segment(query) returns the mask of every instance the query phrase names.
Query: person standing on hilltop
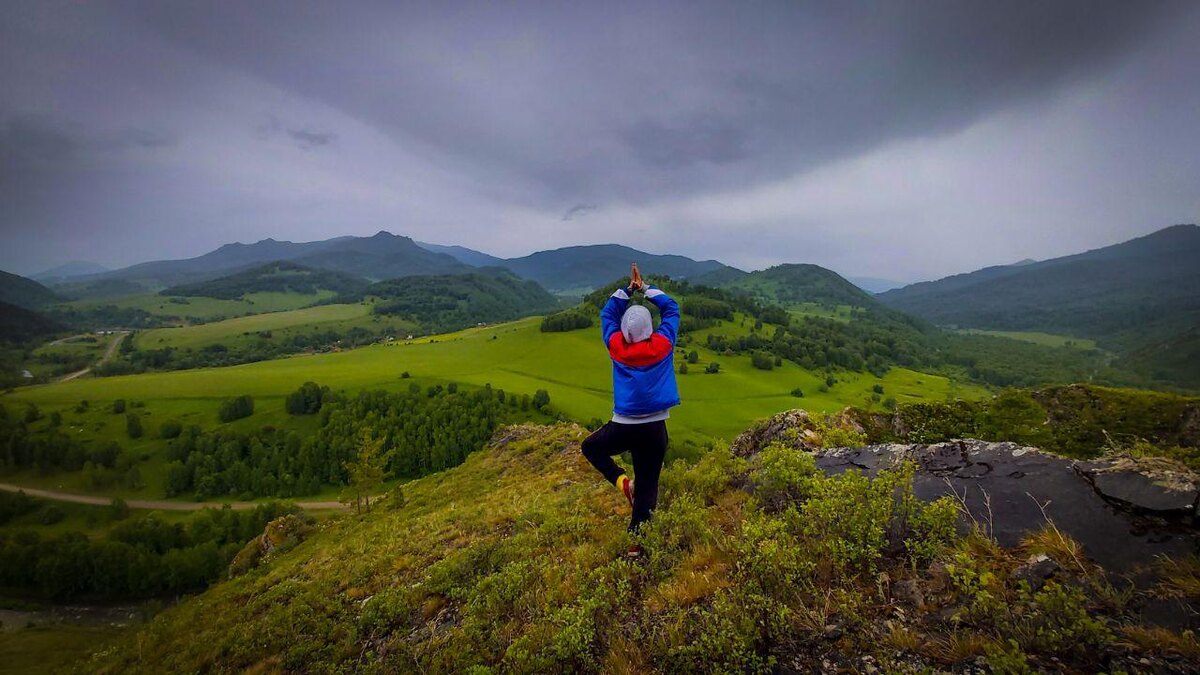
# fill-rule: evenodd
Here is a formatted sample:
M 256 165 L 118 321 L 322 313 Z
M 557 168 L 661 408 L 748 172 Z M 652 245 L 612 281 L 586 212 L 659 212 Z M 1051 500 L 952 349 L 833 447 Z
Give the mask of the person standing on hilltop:
M 658 484 L 668 444 L 667 420 L 670 408 L 680 403 L 673 365 L 673 356 L 680 320 L 678 303 L 658 288 L 644 284 L 635 263 L 629 287 L 614 291 L 600 312 L 603 339 L 612 362 L 614 406 L 612 419 L 582 442 L 582 454 L 606 479 L 620 490 L 633 508 L 629 530 L 636 533 L 642 523 L 650 519 L 658 499 Z M 644 306 L 630 303 L 631 294 L 640 291 L 659 309 L 661 318 L 657 331 L 653 327 L 651 312 Z M 632 457 L 634 480 L 614 461 L 612 457 L 628 451 Z M 627 553 L 632 558 L 643 554 L 640 545 L 634 544 Z

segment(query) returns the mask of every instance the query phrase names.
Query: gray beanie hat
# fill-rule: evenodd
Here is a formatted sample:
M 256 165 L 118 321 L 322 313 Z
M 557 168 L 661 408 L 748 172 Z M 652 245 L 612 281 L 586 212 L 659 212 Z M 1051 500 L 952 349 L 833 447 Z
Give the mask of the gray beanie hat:
M 626 341 L 630 343 L 639 342 L 650 338 L 653 331 L 651 312 L 644 306 L 635 304 L 628 307 L 621 319 L 621 331 Z

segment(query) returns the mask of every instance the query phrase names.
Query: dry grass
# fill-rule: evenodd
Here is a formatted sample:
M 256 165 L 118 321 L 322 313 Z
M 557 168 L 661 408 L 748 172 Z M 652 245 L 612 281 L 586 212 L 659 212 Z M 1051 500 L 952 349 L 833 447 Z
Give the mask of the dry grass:
M 1193 631 L 1176 632 L 1165 628 L 1146 626 L 1127 626 L 1120 629 L 1120 634 L 1124 645 L 1138 651 L 1164 655 L 1177 655 L 1192 661 L 1200 660 L 1200 642 Z

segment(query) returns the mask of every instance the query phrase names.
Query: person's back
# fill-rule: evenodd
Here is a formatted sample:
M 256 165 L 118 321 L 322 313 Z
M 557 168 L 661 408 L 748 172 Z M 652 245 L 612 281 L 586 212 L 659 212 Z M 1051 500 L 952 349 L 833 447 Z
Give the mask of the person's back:
M 666 424 L 670 408 L 680 403 L 673 363 L 673 357 L 680 316 L 678 304 L 658 288 L 643 286 L 636 276 L 628 289 L 619 289 L 611 295 L 600 314 L 603 339 L 612 362 L 614 402 L 612 419 L 583 442 L 583 453 L 596 469 L 623 492 L 633 509 L 629 530 L 636 531 L 641 523 L 650 518 L 658 499 L 658 481 L 668 443 Z M 647 299 L 660 310 L 660 326 L 654 331 L 649 310 L 641 305 L 630 305 L 630 292 L 643 290 Z M 611 457 L 627 451 L 632 455 L 636 485 Z M 631 555 L 640 554 L 640 546 L 630 550 Z

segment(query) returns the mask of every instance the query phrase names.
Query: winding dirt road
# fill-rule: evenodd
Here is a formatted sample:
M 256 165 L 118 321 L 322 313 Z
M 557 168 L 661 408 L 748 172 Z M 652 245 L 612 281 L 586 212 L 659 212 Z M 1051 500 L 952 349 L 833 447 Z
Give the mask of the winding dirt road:
M 59 382 L 66 382 L 77 378 L 87 374 L 94 368 L 102 365 L 110 360 L 123 340 L 130 334 L 126 331 L 117 333 L 103 356 L 93 365 L 76 372 L 68 374 L 60 379 Z M 65 341 L 72 338 L 64 338 Z
M 193 503 L 156 500 L 125 500 L 129 508 L 138 509 L 184 511 L 193 511 L 208 508 L 221 508 L 227 503 L 233 510 L 247 510 L 260 506 L 262 502 L 197 502 Z M 32 497 L 82 504 L 100 506 L 110 505 L 112 500 L 108 498 L 24 487 L 0 482 L 0 490 L 10 492 L 23 492 Z M 345 510 L 349 506 L 335 501 L 310 501 L 308 502 L 294 502 L 299 508 L 307 510 Z

